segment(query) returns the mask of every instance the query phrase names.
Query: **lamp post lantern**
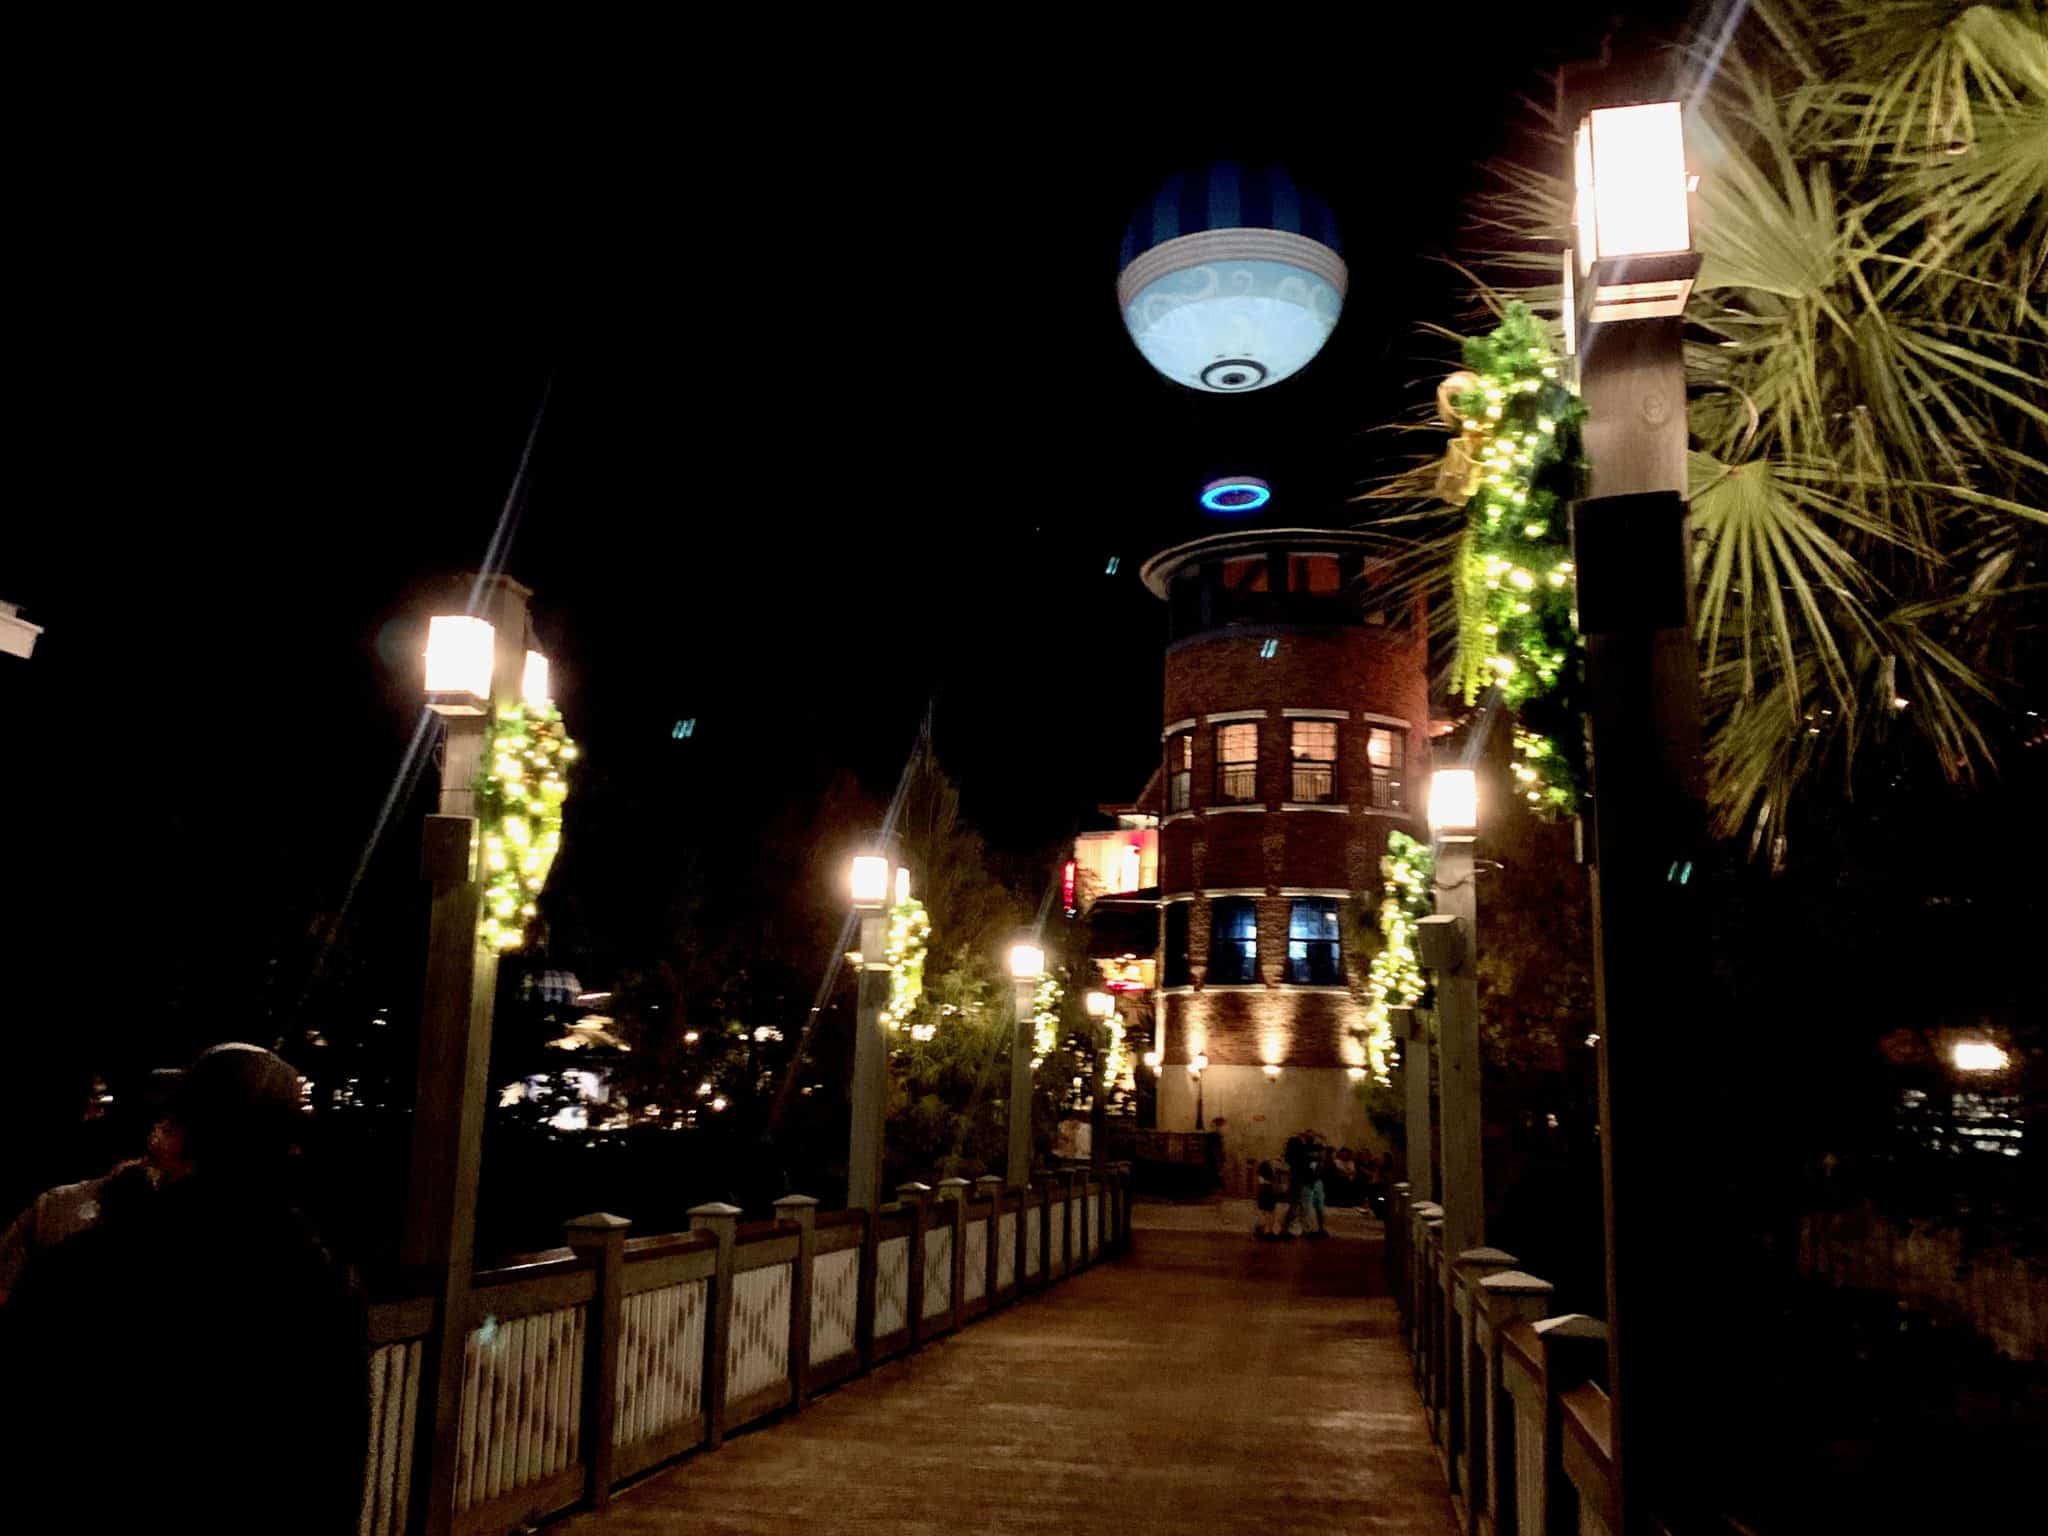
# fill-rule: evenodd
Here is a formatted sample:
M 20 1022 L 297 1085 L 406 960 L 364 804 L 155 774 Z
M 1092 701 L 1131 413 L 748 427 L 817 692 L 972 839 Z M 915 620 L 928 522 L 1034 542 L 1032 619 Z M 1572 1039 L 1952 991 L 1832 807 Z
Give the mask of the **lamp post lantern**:
M 886 905 L 891 885 L 891 860 L 880 852 L 856 855 L 850 867 L 849 894 L 859 922 L 859 962 L 855 1045 L 852 1072 L 847 1208 L 878 1211 L 880 1203 L 886 1094 L 887 1046 L 883 1016 L 888 1000 L 887 929 Z
M 1691 249 L 1682 111 L 1662 55 L 1646 48 L 1616 64 L 1567 68 L 1560 80 L 1561 116 L 1579 124 L 1568 168 L 1575 187 L 1575 313 L 1567 325 L 1578 345 L 1590 486 L 1571 514 L 1579 628 L 1584 642 L 1592 795 L 1592 878 L 1612 1437 L 1618 1483 L 1616 1536 L 1644 1536 L 1682 1488 L 1674 1460 L 1689 1441 L 1688 1360 L 1700 1341 L 1689 1319 L 1714 1296 L 1689 1220 L 1708 1198 L 1695 1169 L 1699 1137 L 1708 1136 L 1693 1041 L 1705 964 L 1699 883 L 1690 879 L 1704 833 L 1698 659 L 1692 635 L 1685 496 L 1687 437 L 1681 314 L 1699 261 Z
M 1456 1255 L 1484 1244 L 1484 1194 L 1478 992 L 1476 966 L 1476 901 L 1473 848 L 1478 818 L 1476 773 L 1461 769 L 1440 769 L 1431 775 L 1427 814 L 1435 847 L 1435 914 L 1418 921 L 1418 944 L 1423 964 L 1435 970 L 1442 1189 L 1438 1197 L 1444 1209 L 1446 1251 Z M 1427 1052 L 1420 1063 L 1427 1082 Z

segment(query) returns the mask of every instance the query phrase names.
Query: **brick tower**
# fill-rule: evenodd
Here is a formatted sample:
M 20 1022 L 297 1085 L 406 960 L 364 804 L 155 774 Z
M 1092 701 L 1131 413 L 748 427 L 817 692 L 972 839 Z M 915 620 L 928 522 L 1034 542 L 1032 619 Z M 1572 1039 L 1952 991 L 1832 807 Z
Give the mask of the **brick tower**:
M 1417 607 L 1375 604 L 1364 538 L 1345 530 L 1242 527 L 1169 547 L 1143 567 L 1145 585 L 1169 605 L 1160 781 L 1159 1127 L 1186 1130 L 1225 1118 L 1226 1182 L 1241 1188 L 1248 1164 L 1279 1153 L 1289 1134 L 1308 1126 L 1357 1149 L 1375 1144 L 1360 1102 L 1366 956 L 1354 953 L 1345 907 L 1379 898 L 1379 865 L 1390 830 L 1419 831 L 1428 751 L 1427 638 Z

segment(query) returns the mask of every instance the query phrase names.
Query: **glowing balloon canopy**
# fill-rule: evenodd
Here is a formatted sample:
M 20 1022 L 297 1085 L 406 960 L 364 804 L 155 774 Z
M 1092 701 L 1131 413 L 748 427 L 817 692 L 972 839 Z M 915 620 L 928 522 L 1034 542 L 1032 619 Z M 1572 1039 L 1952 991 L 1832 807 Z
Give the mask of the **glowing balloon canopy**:
M 1318 354 L 1338 320 L 1348 279 L 1332 216 L 1323 201 L 1298 186 L 1284 169 L 1223 162 L 1171 177 L 1134 216 L 1124 238 L 1117 292 L 1128 331 L 1147 361 L 1170 380 L 1204 392 L 1241 393 L 1265 387 L 1296 373 Z
M 1235 476 L 1212 481 L 1203 488 L 1200 499 L 1203 508 L 1218 512 L 1246 512 L 1264 506 L 1271 496 L 1270 486 L 1264 480 L 1246 476 Z

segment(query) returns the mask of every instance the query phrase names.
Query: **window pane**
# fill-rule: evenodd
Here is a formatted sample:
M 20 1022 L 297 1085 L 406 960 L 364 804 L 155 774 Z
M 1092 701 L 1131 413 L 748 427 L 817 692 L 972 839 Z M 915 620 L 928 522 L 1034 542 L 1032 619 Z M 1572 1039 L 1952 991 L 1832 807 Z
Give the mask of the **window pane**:
M 1344 983 L 1337 902 L 1333 899 L 1305 899 L 1292 902 L 1290 913 L 1288 957 L 1288 979 L 1296 984 L 1319 985 L 1340 985 Z
M 1267 592 L 1269 561 L 1265 555 L 1226 559 L 1223 563 L 1223 585 L 1227 592 Z
M 1211 954 L 1208 980 L 1213 983 L 1236 984 L 1250 983 L 1256 979 L 1257 939 L 1256 904 L 1246 898 L 1216 899 L 1211 904 Z
M 1405 799 L 1402 777 L 1405 755 L 1405 732 L 1376 727 L 1371 730 L 1368 742 L 1368 756 L 1372 780 L 1370 802 L 1373 807 L 1381 809 L 1404 809 Z
M 1217 726 L 1218 797 L 1226 802 L 1245 803 L 1255 800 L 1258 794 L 1257 780 L 1258 729 L 1256 723 L 1247 723 Z
M 1289 558 L 1289 591 L 1300 594 L 1334 595 L 1341 589 L 1337 556 L 1320 554 L 1291 554 Z
M 1190 804 L 1192 733 L 1184 732 L 1170 738 L 1167 744 L 1166 758 L 1168 774 L 1167 793 L 1167 808 L 1169 812 L 1187 810 Z
M 1181 901 L 1168 904 L 1165 910 L 1164 984 L 1171 986 L 1186 985 L 1190 979 L 1189 958 L 1189 917 L 1190 903 Z
M 1333 721 L 1297 720 L 1292 723 L 1292 747 L 1294 757 L 1298 760 L 1335 761 L 1337 725 Z
M 1338 917 L 1337 904 L 1334 899 L 1296 900 L 1292 905 L 1290 916 L 1290 938 L 1304 940 L 1335 940 L 1338 936 Z

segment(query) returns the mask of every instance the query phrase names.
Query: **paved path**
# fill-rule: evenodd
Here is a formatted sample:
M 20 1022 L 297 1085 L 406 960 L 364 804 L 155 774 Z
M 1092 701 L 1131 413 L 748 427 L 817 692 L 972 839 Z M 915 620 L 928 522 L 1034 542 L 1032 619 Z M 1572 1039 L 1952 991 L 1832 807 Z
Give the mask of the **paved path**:
M 1360 1217 L 1345 1215 L 1335 1241 L 1261 1245 L 1248 1238 L 1250 1207 L 1235 1203 L 1139 1209 L 1131 1257 L 1098 1268 L 849 1384 L 801 1412 L 738 1436 L 618 1494 L 608 1512 L 573 1517 L 554 1529 L 566 1536 L 676 1536 L 685 1532 L 942 1536 L 973 1532 L 1214 1536 L 1237 1529 L 1297 1536 L 1453 1536 L 1452 1514 L 1381 1280 L 1379 1244 Z

